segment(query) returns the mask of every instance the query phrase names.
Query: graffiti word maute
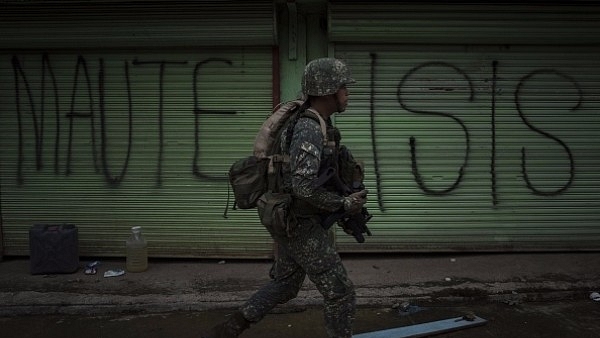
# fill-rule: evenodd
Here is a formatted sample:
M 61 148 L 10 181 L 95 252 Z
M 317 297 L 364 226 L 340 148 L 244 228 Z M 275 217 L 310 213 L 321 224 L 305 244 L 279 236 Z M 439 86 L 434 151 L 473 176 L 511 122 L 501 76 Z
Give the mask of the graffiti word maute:
M 59 97 L 59 90 L 51 63 L 47 55 L 43 55 L 39 90 L 38 103 L 28 80 L 31 75 L 22 66 L 17 56 L 13 56 L 14 90 L 18 128 L 18 151 L 17 178 L 19 185 L 24 183 L 23 165 L 24 161 L 25 125 L 29 112 L 35 139 L 36 170 L 42 170 L 43 164 L 42 151 L 44 139 L 44 113 L 49 109 L 53 111 L 55 127 L 54 144 L 54 172 L 60 175 L 59 154 L 59 144 L 63 132 L 67 133 L 66 161 L 64 175 L 72 175 L 71 164 L 72 160 L 73 128 L 76 119 L 89 119 L 93 164 L 96 172 L 103 174 L 107 183 L 117 188 L 126 175 L 131 152 L 133 115 L 130 67 L 158 67 L 159 75 L 158 138 L 159 144 L 157 158 L 156 185 L 160 186 L 162 182 L 164 99 L 163 87 L 166 67 L 182 67 L 189 62 L 153 61 L 141 61 L 123 62 L 123 70 L 126 86 L 128 105 L 128 143 L 126 155 L 118 174 L 113 173 L 109 165 L 106 152 L 109 136 L 106 129 L 106 117 L 104 103 L 105 84 L 104 59 L 98 59 L 98 74 L 92 74 L 88 71 L 87 60 L 80 55 L 77 59 L 70 97 Z M 418 187 L 427 195 L 443 196 L 456 190 L 464 179 L 464 171 L 468 164 L 471 143 L 468 127 L 460 118 L 451 113 L 418 109 L 404 97 L 405 91 L 410 85 L 411 78 L 429 67 L 445 67 L 456 75 L 456 80 L 464 81 L 469 91 L 467 101 L 474 100 L 475 91 L 470 77 L 456 65 L 443 62 L 428 62 L 414 66 L 400 78 L 397 88 L 398 113 L 434 115 L 458 125 L 463 130 L 465 147 L 463 162 L 457 172 L 455 182 L 445 189 L 436 190 L 429 187 L 419 172 L 418 161 L 418 137 L 409 136 L 410 154 L 405 155 L 411 159 L 413 176 Z M 559 144 L 565 150 L 565 160 L 569 162 L 569 179 L 560 189 L 550 191 L 534 186 L 527 174 L 527 149 L 522 147 L 521 168 L 526 186 L 535 194 L 545 196 L 561 194 L 569 188 L 574 178 L 574 160 L 571 150 L 563 141 L 529 122 L 526 109 L 521 107 L 522 86 L 539 75 L 553 75 L 559 80 L 570 82 L 578 90 L 580 103 L 582 96 L 578 83 L 569 76 L 552 69 L 539 69 L 523 76 L 514 93 L 515 107 L 521 120 L 530 130 Z M 217 181 L 225 180 L 224 175 L 212 176 L 202 172 L 198 163 L 200 155 L 199 114 L 236 114 L 234 111 L 205 111 L 198 104 L 200 94 L 196 85 L 201 79 L 202 66 L 216 62 L 235 68 L 233 61 L 217 58 L 210 58 L 196 63 L 190 78 L 193 84 L 192 94 L 194 103 L 195 145 L 190 174 L 199 179 Z M 371 55 L 371 86 L 370 103 L 371 137 L 379 207 L 383 211 L 382 183 L 380 179 L 379 158 L 375 125 L 376 113 L 374 98 L 376 93 L 377 54 Z M 495 172 L 496 144 L 495 102 L 498 62 L 494 60 L 492 69 L 491 136 L 492 150 L 490 165 L 492 201 L 494 205 L 498 203 Z M 75 112 L 75 98 L 83 92 L 88 98 L 89 112 Z M 61 130 L 61 120 L 64 116 L 68 121 L 67 131 Z M 93 79 L 97 79 L 98 94 L 94 95 L 92 88 Z M 71 102 L 67 110 L 60 106 L 61 102 Z M 49 96 L 54 103 L 51 107 L 45 102 Z M 571 110 L 578 109 L 579 102 Z
M 44 54 L 42 58 L 42 64 L 40 82 L 39 111 L 25 70 L 17 56 L 13 56 L 12 63 L 14 74 L 14 87 L 19 140 L 18 145 L 17 180 L 20 185 L 24 183 L 23 167 L 24 159 L 24 122 L 28 111 L 31 115 L 35 140 L 36 170 L 41 170 L 43 166 L 42 152 L 44 139 L 44 118 L 46 107 L 46 96 L 53 95 L 56 133 L 54 139 L 54 172 L 60 174 L 59 161 L 59 146 L 61 138 L 61 113 L 68 119 L 68 143 L 66 153 L 66 168 L 64 173 L 67 177 L 72 174 L 71 164 L 74 156 L 72 148 L 74 136 L 73 131 L 76 120 L 89 119 L 93 164 L 96 171 L 103 174 L 107 183 L 112 186 L 119 186 L 126 174 L 131 153 L 133 117 L 132 90 L 129 62 L 124 61 L 123 70 L 126 86 L 128 109 L 128 141 L 126 157 L 118 175 L 113 174 L 107 161 L 107 147 L 109 136 L 106 129 L 105 92 L 105 68 L 103 59 L 98 59 L 98 74 L 93 76 L 88 70 L 87 60 L 79 55 L 75 67 L 73 83 L 70 97 L 61 99 L 71 102 L 67 112 L 60 105 L 59 90 L 54 72 L 48 55 Z M 158 147 L 156 177 L 156 186 L 162 186 L 162 173 L 164 138 L 164 82 L 166 68 L 187 65 L 188 61 L 144 61 L 136 58 L 130 64 L 139 67 L 157 67 L 159 71 L 158 82 L 159 87 L 158 122 Z M 223 176 L 213 177 L 202 172 L 198 163 L 200 150 L 199 141 L 199 114 L 235 114 L 235 111 L 218 111 L 202 109 L 198 103 L 199 91 L 196 85 L 203 66 L 209 63 L 220 63 L 230 66 L 234 65 L 232 61 L 219 58 L 209 58 L 196 63 L 192 74 L 195 124 L 195 146 L 192 173 L 196 177 L 208 180 L 223 180 Z M 88 111 L 75 110 L 75 103 L 77 95 L 87 97 Z M 92 87 L 93 79 L 97 79 L 98 90 L 96 106 Z

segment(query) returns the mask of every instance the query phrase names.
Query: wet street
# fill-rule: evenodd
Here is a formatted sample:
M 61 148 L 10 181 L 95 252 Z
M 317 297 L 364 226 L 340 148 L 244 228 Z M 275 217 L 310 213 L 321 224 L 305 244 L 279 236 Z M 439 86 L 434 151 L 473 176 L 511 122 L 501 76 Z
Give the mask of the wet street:
M 412 304 L 409 311 L 389 308 L 358 308 L 355 325 L 355 334 L 463 316 L 468 313 L 472 313 L 488 321 L 485 325 L 436 335 L 437 337 L 487 338 L 600 338 L 600 303 L 587 299 L 567 301 L 512 303 L 499 302 L 493 303 L 422 304 Z M 0 317 L 1 336 L 5 338 L 63 338 L 74 337 L 97 338 L 103 337 L 120 338 L 183 338 L 200 337 L 201 331 L 226 318 L 228 311 L 217 310 L 198 312 L 173 312 L 158 314 L 137 314 L 94 316 L 55 315 L 37 316 Z M 305 309 L 284 307 L 269 315 L 258 324 L 253 326 L 240 337 L 244 338 L 288 338 L 325 337 L 321 308 L 311 308 Z

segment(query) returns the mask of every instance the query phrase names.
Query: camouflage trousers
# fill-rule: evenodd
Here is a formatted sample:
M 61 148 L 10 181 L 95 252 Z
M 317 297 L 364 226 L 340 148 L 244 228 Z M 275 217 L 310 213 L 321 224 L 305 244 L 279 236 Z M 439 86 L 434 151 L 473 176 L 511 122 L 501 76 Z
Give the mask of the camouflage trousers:
M 254 294 L 240 309 L 246 319 L 252 322 L 258 322 L 272 309 L 278 304 L 282 304 L 296 297 L 307 275 L 324 298 L 324 310 L 325 324 L 328 336 L 332 338 L 347 338 L 352 337 L 352 324 L 356 308 L 354 286 L 350 280 L 338 254 L 335 249 L 332 232 L 325 229 L 313 219 L 299 219 L 300 223 L 292 237 L 283 237 L 273 236 L 278 248 L 277 256 L 271 271 L 271 281 Z

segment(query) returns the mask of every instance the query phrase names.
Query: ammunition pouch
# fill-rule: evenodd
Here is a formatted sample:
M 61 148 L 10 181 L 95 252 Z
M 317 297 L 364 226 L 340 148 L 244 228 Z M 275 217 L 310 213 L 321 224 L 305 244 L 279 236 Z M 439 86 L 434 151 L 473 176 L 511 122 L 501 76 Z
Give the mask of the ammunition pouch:
M 361 191 L 364 187 L 364 164 L 360 161 L 356 160 L 351 153 L 345 146 L 341 146 L 339 150 L 338 163 L 338 174 L 340 179 L 344 184 L 345 186 L 349 187 L 352 192 Z
M 292 194 L 267 192 L 261 196 L 257 202 L 257 209 L 261 222 L 273 236 L 286 237 L 292 237 L 295 229 L 297 228 L 298 224 L 294 210 L 292 206 L 293 202 Z

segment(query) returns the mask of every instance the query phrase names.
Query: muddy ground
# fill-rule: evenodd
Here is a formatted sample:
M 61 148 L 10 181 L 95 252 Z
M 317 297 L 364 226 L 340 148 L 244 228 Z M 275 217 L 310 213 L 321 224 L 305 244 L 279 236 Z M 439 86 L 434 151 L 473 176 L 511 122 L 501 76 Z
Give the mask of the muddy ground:
M 354 333 L 361 333 L 457 317 L 471 312 L 487 320 L 486 325 L 435 335 L 436 337 L 486 338 L 600 338 L 600 303 L 586 299 L 569 301 L 549 302 L 532 302 L 508 304 L 503 302 L 491 303 L 476 302 L 457 305 L 439 304 L 413 304 L 410 312 L 388 307 L 382 308 L 361 307 L 357 312 Z M 93 316 L 56 315 L 4 317 L 0 318 L 1 336 L 7 338 L 65 338 L 74 337 L 97 338 L 105 337 L 118 338 L 183 338 L 200 337 L 200 332 L 227 317 L 229 311 L 224 309 L 209 311 L 199 311 L 144 314 L 128 314 Z M 253 326 L 240 337 L 244 338 L 286 338 L 326 337 L 323 324 L 321 307 L 310 307 L 284 310 L 270 314 L 261 322 Z

